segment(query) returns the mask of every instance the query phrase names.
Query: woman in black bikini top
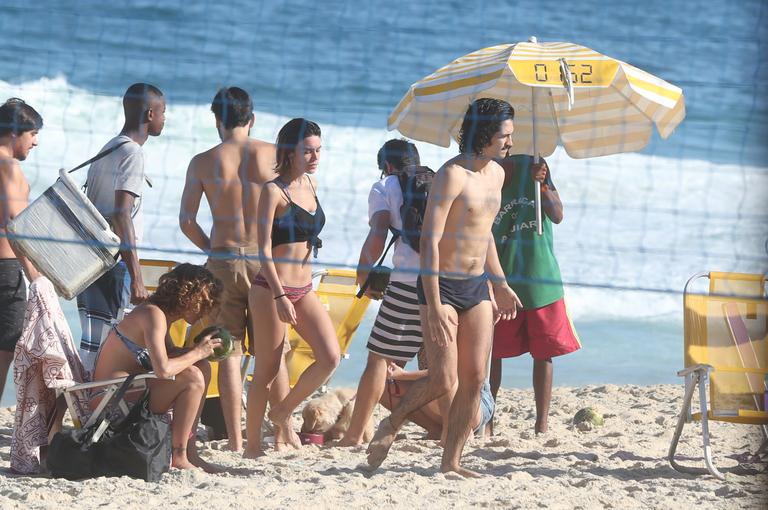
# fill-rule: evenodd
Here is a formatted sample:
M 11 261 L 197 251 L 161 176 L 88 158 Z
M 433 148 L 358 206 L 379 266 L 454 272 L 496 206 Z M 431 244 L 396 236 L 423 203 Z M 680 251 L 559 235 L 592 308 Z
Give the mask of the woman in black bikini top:
M 292 201 L 287 186 L 279 177 L 271 182 L 277 185 L 283 193 L 285 198 L 288 202 L 288 208 L 287 212 L 273 220 L 272 229 L 272 247 L 288 243 L 299 242 L 307 242 L 312 249 L 315 259 L 317 255 L 318 249 L 322 247 L 322 240 L 318 237 L 325 223 L 325 215 L 317 197 L 310 176 L 305 176 L 314 194 L 316 208 L 313 214 Z
M 246 434 L 248 439 L 244 457 L 255 457 L 265 454 L 261 449 L 261 433 L 270 386 L 281 369 L 286 324 L 291 324 L 313 350 L 315 361 L 301 375 L 294 387 L 280 403 L 271 403 L 269 417 L 276 429 L 276 448 L 300 447 L 300 441 L 291 421 L 293 410 L 329 377 L 338 364 L 340 356 L 338 341 L 329 315 L 312 290 L 312 269 L 310 258 L 322 245 L 319 236 L 325 222 L 325 215 L 316 196 L 316 182 L 313 176 L 318 167 L 321 145 L 321 131 L 316 123 L 300 118 L 289 121 L 280 131 L 277 140 L 277 178 L 263 187 L 258 206 L 259 228 L 258 235 L 262 266 L 250 289 L 249 312 L 260 333 L 253 337 L 255 360 L 254 378 L 249 390 L 246 417 Z

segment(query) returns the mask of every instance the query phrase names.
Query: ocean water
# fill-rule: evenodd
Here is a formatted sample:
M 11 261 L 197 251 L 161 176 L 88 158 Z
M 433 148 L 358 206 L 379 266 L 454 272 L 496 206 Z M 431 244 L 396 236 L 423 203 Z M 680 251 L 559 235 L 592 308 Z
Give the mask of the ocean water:
M 24 164 L 35 198 L 55 180 L 59 167 L 72 167 L 91 156 L 122 127 L 120 96 L 133 81 L 150 81 L 163 89 L 168 101 L 166 131 L 145 145 L 147 171 L 156 185 L 146 194 L 143 256 L 200 262 L 204 258 L 177 228 L 178 207 L 186 166 L 193 155 L 219 142 L 209 104 L 218 86 L 240 85 L 253 94 L 256 112 L 255 137 L 272 140 L 286 119 L 302 115 L 321 123 L 324 149 L 319 172 L 319 195 L 329 216 L 318 266 L 353 267 L 367 231 L 367 193 L 378 174 L 374 155 L 383 142 L 399 134 L 386 131 L 386 117 L 411 83 L 457 57 L 481 47 L 528 39 L 576 42 L 628 62 L 684 88 L 688 116 L 668 141 L 655 138 L 643 152 L 577 161 L 558 151 L 548 159 L 565 208 L 565 221 L 555 227 L 556 247 L 570 309 L 584 349 L 556 361 L 556 384 L 641 383 L 674 382 L 682 361 L 682 288 L 689 275 L 701 270 L 764 272 L 768 267 L 768 148 L 766 41 L 768 6 L 760 0 L 738 2 L 586 1 L 569 6 L 556 2 L 389 1 L 385 6 L 343 1 L 321 2 L 126 2 L 113 6 L 78 0 L 69 2 L 4 0 L 0 28 L 0 98 L 19 95 L 33 105 L 46 119 L 39 146 Z M 365 341 L 376 311 L 375 305 L 369 311 L 337 376 L 337 382 L 354 386 L 366 360 Z M 507 361 L 504 384 L 530 387 L 530 360 Z M 424 163 L 436 169 L 457 151 L 417 142 Z M 80 335 L 73 302 L 63 304 L 76 338 Z M 211 224 L 203 203 L 200 222 Z M 1 403 L 13 401 L 9 388 Z

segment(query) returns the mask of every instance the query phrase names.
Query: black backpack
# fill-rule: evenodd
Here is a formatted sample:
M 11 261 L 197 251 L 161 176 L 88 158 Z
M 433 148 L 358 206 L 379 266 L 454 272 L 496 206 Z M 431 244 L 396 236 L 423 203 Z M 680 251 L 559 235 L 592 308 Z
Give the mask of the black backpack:
M 402 229 L 399 233 L 403 241 L 415 251 L 419 252 L 420 237 L 430 188 L 435 175 L 434 171 L 425 166 L 418 166 L 415 172 L 405 172 L 397 176 L 399 181 L 403 196 L 403 203 L 400 209 L 402 224 Z

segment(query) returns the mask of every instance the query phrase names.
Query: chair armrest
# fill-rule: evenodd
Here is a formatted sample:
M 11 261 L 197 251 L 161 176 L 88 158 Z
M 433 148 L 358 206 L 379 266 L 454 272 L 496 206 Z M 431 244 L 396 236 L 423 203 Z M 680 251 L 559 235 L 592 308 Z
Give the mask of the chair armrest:
M 79 391 L 122 383 L 127 378 L 125 377 L 111 379 L 91 382 L 77 384 L 64 389 L 63 392 Z M 134 381 L 138 381 L 148 379 L 160 379 L 152 372 L 138 375 L 134 378 Z M 174 376 L 167 379 L 170 380 L 174 380 Z
M 702 371 L 707 373 L 707 374 L 713 371 L 714 367 L 708 364 L 696 364 L 679 371 L 677 373 L 678 376 L 683 377 L 691 374 L 695 372 L 700 372 Z

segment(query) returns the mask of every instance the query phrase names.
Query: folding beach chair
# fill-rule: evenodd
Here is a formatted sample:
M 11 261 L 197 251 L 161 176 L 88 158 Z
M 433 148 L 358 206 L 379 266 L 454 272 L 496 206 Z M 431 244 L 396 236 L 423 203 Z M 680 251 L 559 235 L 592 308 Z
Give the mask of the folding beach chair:
M 352 270 L 336 269 L 328 269 L 313 273 L 313 277 L 321 277 L 315 290 L 321 302 L 329 313 L 338 339 L 343 360 L 349 358 L 348 350 L 353 336 L 363 318 L 370 301 L 368 297 L 357 298 L 356 272 Z M 291 349 L 286 358 L 291 388 L 295 385 L 301 375 L 307 367 L 313 363 L 315 359 L 310 346 L 293 328 L 288 327 L 288 339 Z
M 711 272 L 696 274 L 687 281 L 684 292 L 684 334 L 685 368 L 677 373 L 686 379 L 683 406 L 669 450 L 668 459 L 674 469 L 688 473 L 709 473 L 722 480 L 725 476 L 715 467 L 710 446 L 709 420 L 761 426 L 764 440 L 757 453 L 765 452 L 768 447 L 768 413 L 766 407 L 766 384 L 768 373 L 768 302 L 765 291 L 765 275 L 733 273 Z M 694 420 L 701 421 L 705 469 L 681 466 L 674 457 L 684 425 Z M 692 413 L 691 403 L 697 384 L 699 388 L 699 412 Z M 698 292 L 693 288 L 704 279 L 709 279 L 708 292 Z

